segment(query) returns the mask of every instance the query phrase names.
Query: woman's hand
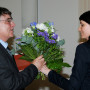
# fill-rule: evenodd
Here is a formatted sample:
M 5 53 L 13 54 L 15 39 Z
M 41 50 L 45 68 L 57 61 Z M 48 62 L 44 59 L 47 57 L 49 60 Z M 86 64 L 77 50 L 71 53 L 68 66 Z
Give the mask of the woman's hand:
M 40 70 L 40 71 L 46 75 L 48 75 L 48 73 L 52 70 L 50 69 L 44 64 Z

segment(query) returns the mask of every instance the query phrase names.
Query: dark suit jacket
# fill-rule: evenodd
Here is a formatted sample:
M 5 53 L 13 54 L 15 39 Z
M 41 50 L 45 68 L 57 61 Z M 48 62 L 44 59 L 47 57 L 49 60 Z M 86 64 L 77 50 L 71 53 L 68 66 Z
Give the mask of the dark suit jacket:
M 65 90 L 90 90 L 90 40 L 86 42 L 77 46 L 76 51 L 74 63 L 74 65 L 72 69 L 72 73 L 69 80 L 66 79 L 59 74 L 58 74 L 54 71 L 50 71 L 48 75 L 49 81 L 50 81 L 55 84 L 64 89 Z
M 28 85 L 34 80 L 37 75 L 38 71 L 36 67 L 37 66 L 35 66 L 32 64 L 25 69 L 23 71 L 19 72 L 14 59 L 12 55 L 11 57 L 10 55 L 4 47 L 0 44 L 0 90 L 25 90 L 22 88 L 24 88 Z

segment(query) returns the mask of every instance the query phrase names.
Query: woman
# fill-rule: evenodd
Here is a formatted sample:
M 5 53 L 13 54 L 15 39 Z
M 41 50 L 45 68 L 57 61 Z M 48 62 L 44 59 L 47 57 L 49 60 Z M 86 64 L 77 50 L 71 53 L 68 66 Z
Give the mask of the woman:
M 72 73 L 69 80 L 65 79 L 65 78 L 58 74 L 54 71 L 47 68 L 45 64 L 41 70 L 41 72 L 42 72 L 47 75 L 48 75 L 48 77 L 49 81 L 57 85 L 65 90 L 90 90 L 90 11 L 88 11 L 84 13 L 79 17 L 80 23 L 79 31 L 81 35 L 81 38 L 85 39 L 88 41 L 77 46 L 75 56 L 73 69 L 72 67 Z

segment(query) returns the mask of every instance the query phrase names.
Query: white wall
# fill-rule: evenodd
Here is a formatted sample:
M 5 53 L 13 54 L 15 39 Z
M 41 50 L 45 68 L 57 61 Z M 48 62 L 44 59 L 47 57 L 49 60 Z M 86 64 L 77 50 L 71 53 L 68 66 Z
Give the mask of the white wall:
M 90 10 L 90 0 L 79 0 L 79 15 L 88 10 Z
M 21 11 L 22 15 L 21 13 L 22 17 L 22 27 L 25 28 L 30 25 L 31 22 L 35 22 L 36 21 L 37 23 L 37 0 L 21 0 L 22 9 L 21 7 L 21 9 L 22 13 Z
M 78 44 L 79 35 L 78 30 L 78 20 L 79 22 L 78 17 L 78 0 L 67 0 L 69 1 L 63 0 L 38 0 L 38 22 L 41 22 L 50 21 L 55 23 L 55 27 L 57 30 L 58 35 L 63 39 L 64 37 L 65 41 L 65 44 L 63 46 L 65 52 L 65 56 L 64 61 L 70 63 L 68 64 L 73 65 L 73 63 L 75 52 L 76 47 Z M 71 74 L 71 68 L 65 68 L 64 71 L 64 73 Z

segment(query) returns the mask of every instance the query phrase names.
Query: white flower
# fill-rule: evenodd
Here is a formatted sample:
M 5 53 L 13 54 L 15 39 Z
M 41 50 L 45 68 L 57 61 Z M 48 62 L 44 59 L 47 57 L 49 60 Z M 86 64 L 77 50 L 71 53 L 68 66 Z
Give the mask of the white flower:
M 54 28 L 52 28 L 51 31 L 54 32 Z
M 23 29 L 22 35 L 24 36 L 25 30 L 27 29 Z
M 61 40 L 59 36 L 58 36 L 57 40 L 55 41 L 57 41 Z
M 46 26 L 45 31 L 49 32 L 48 31 L 48 28 Z
M 23 33 L 22 31 L 23 37 L 26 30 L 28 34 L 29 33 L 33 34 L 33 31 L 31 30 L 32 29 L 27 27 L 26 29 L 23 29 Z
M 48 28 L 42 23 L 38 24 L 37 23 L 36 28 L 37 28 L 41 30 L 44 30 L 48 32 Z
M 34 32 L 30 29 L 32 28 L 27 28 L 26 27 L 27 33 L 32 33 Z

